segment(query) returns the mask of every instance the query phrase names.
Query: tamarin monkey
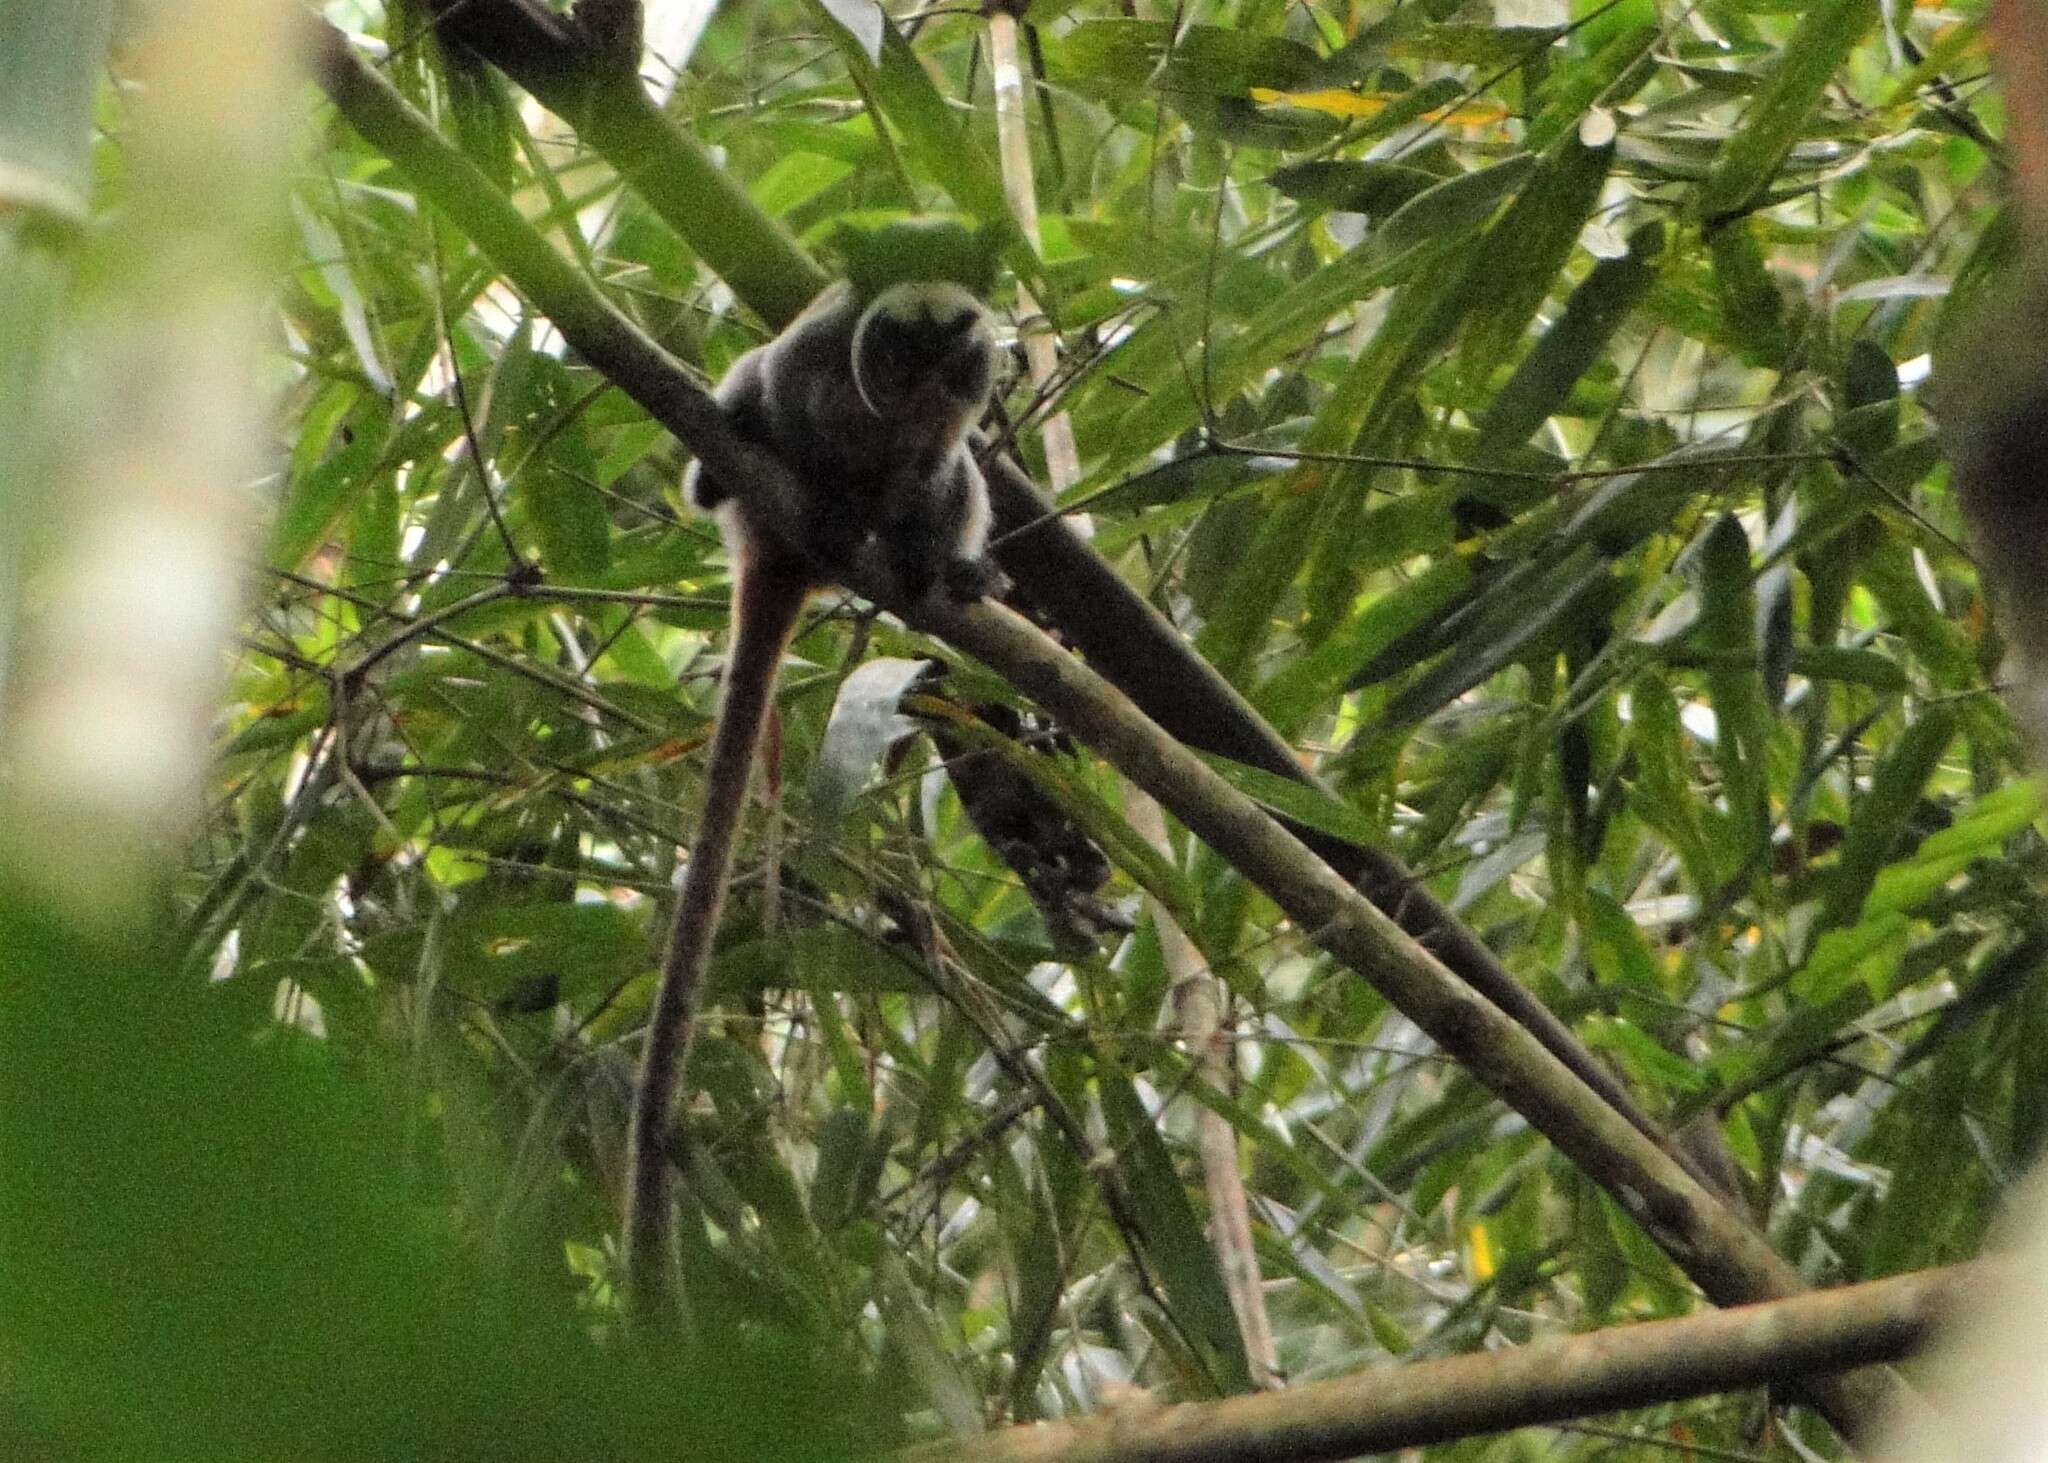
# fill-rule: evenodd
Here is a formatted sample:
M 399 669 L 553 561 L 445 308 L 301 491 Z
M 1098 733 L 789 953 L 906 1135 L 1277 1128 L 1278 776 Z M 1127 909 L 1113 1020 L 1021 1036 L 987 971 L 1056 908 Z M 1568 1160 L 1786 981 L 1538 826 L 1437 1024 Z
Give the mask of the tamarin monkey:
M 853 572 L 885 579 L 903 604 L 914 603 L 936 588 L 960 601 L 978 599 L 999 581 L 986 555 L 991 516 L 986 484 L 965 440 L 990 403 L 999 356 L 990 314 L 973 293 L 956 283 L 922 278 L 870 291 L 849 282 L 828 287 L 779 337 L 735 360 L 715 394 L 738 433 L 779 457 L 807 491 L 807 517 L 797 542 L 774 530 L 734 487 L 691 467 L 683 482 L 687 501 L 717 517 L 733 568 L 732 642 L 705 779 L 704 804 L 677 904 L 649 1026 L 629 1133 L 625 1250 L 630 1304 L 641 1317 L 659 1322 L 661 1309 L 674 1305 L 670 1158 L 665 1139 L 731 865 L 734 844 L 781 657 L 809 593 Z

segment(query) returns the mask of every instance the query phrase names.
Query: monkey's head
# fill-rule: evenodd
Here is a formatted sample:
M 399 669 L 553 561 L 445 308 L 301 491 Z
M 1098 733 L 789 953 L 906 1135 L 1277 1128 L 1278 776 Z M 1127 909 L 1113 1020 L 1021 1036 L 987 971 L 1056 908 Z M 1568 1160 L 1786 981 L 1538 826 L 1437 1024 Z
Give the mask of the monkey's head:
M 958 433 L 977 422 L 986 408 L 995 382 L 998 348 L 989 311 L 964 287 L 944 280 L 897 283 L 884 290 L 862 311 L 851 342 L 853 376 L 862 400 L 876 416 L 900 421 L 928 423 Z

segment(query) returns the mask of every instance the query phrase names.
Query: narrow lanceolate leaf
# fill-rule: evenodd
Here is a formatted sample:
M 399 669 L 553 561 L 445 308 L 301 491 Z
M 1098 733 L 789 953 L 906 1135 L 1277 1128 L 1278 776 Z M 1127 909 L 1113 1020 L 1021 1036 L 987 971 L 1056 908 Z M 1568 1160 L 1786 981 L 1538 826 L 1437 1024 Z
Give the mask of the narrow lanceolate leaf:
M 1452 554 L 1439 561 L 1407 583 L 1377 598 L 1363 611 L 1352 616 L 1312 652 L 1295 657 L 1273 674 L 1259 689 L 1255 698 L 1261 709 L 1282 733 L 1290 732 L 1344 688 L 1351 678 L 1399 637 L 1414 632 L 1450 609 L 1474 582 L 1471 557 Z
M 1376 252 L 1385 257 L 1430 240 L 1467 231 L 1485 221 L 1502 199 L 1527 182 L 1534 185 L 1537 160 L 1533 155 L 1516 155 L 1472 172 L 1453 177 L 1415 196 L 1388 219 L 1384 228 L 1372 236 Z
M 981 1429 L 980 1400 L 969 1376 L 963 1372 L 925 1291 L 914 1283 L 894 1250 L 884 1247 L 878 1254 L 874 1269 L 874 1303 L 907 1376 L 904 1381 L 957 1433 L 966 1434 Z
M 1171 1156 L 1152 1119 L 1127 1078 L 1105 1071 L 1098 1075 L 1101 1106 L 1136 1220 L 1143 1226 L 1141 1239 L 1176 1320 L 1212 1370 L 1216 1381 L 1225 1392 L 1250 1391 L 1249 1363 L 1222 1275 Z
M 1612 581 L 1608 565 L 1590 555 L 1579 555 L 1557 567 L 1546 577 L 1523 580 L 1516 594 L 1485 605 L 1455 649 L 1388 705 L 1382 719 L 1382 730 L 1411 726 L 1536 648 L 1553 644 L 1561 627 L 1572 622 L 1589 604 L 1598 601 Z
M 1148 398 L 1129 410 L 1115 425 L 1113 456 L 1124 462 L 1167 442 L 1201 420 L 1197 389 L 1218 405 L 1315 336 L 1334 316 L 1377 290 L 1415 278 L 1442 258 L 1446 249 L 1485 220 L 1530 171 L 1534 159 L 1520 156 L 1447 180 L 1414 196 L 1346 255 L 1306 276 L 1260 314 L 1236 340 L 1209 350 L 1200 370 L 1190 370 L 1179 354 L 1167 361 L 1156 383 L 1117 375 L 1118 382 L 1152 388 Z M 1349 443 L 1344 434 L 1332 430 L 1325 435 L 1335 443 L 1310 441 L 1309 450 L 1339 451 Z
M 1370 430 L 1381 418 L 1391 390 L 1405 385 L 1445 348 L 1474 296 L 1474 282 L 1492 266 L 1485 239 L 1460 243 L 1455 238 L 1493 212 L 1502 187 L 1513 187 L 1523 174 L 1508 162 L 1418 195 L 1365 244 L 1400 250 L 1399 261 L 1428 261 L 1440 268 L 1408 279 L 1367 350 L 1358 355 L 1316 415 L 1302 443 L 1308 453 L 1386 453 L 1393 447 Z M 1292 479 L 1295 495 L 1263 528 L 1232 582 L 1225 604 L 1204 631 L 1201 647 L 1227 674 L 1240 675 L 1266 639 L 1275 610 L 1305 564 L 1317 560 L 1311 600 L 1318 612 L 1309 628 L 1312 641 L 1330 633 L 1350 586 L 1349 539 L 1339 528 L 1356 522 L 1365 470 L 1316 461 L 1304 462 Z M 1527 185 L 1532 189 L 1546 172 L 1540 170 Z
M 1358 845 L 1369 846 L 1380 841 L 1382 835 L 1377 825 L 1337 798 L 1319 788 L 1229 759 L 1204 754 L 1204 760 L 1235 787 L 1271 810 L 1305 826 Z
M 1573 292 L 1563 313 L 1523 359 L 1488 409 L 1480 427 L 1480 455 L 1522 443 L 1567 400 L 1574 386 L 1601 358 L 1607 344 L 1653 282 L 1664 241 L 1663 225 L 1652 223 L 1637 231 L 1624 258 L 1602 260 Z
M 1872 886 L 1957 729 L 1956 715 L 1946 707 L 1929 707 L 1909 727 L 1878 764 L 1870 789 L 1859 802 L 1848 828 L 1822 910 L 1819 928 L 1826 929 L 1848 924 L 1857 917 Z
M 559 575 L 586 583 L 595 580 L 606 569 L 610 550 L 610 523 L 601 498 L 587 487 L 588 477 L 573 474 L 572 464 L 551 462 L 538 465 L 523 477 L 524 503 L 530 512 L 546 568 Z
M 1858 579 L 1878 601 L 1893 632 L 1899 635 L 1942 688 L 1957 689 L 1970 684 L 1976 673 L 1973 651 L 1958 627 L 1929 596 L 1928 589 L 1915 570 L 1910 550 L 1897 539 L 1889 536 L 1878 542 L 1859 567 Z
M 295 570 L 322 544 L 343 516 L 351 511 L 373 481 L 372 468 L 379 456 L 381 443 L 368 433 L 358 435 L 326 459 L 293 476 L 271 532 L 270 562 Z
M 1749 220 L 1736 220 L 1714 231 L 1708 240 L 1718 301 L 1725 326 L 1750 364 L 1775 367 L 1784 364 L 1790 348 L 1784 317 L 1784 300 L 1767 267 L 1764 256 Z
M 1663 28 L 1657 24 L 1623 26 L 1586 60 L 1555 71 L 1539 96 L 1540 110 L 1527 129 L 1526 143 L 1533 148 L 1544 148 L 1579 124 L 1590 108 L 1596 105 L 1612 108 L 1622 105 L 1657 73 L 1651 52 Z
M 1320 62 L 1315 50 L 1299 42 L 1224 26 L 1196 25 L 1177 28 L 1164 22 L 1129 19 L 1084 20 L 1063 38 L 1056 53 L 1063 79 L 1115 90 L 1152 86 L 1207 95 L 1241 97 L 1258 88 L 1289 90 L 1312 77 Z
M 993 1207 L 1001 1224 L 1016 1275 L 1010 1338 L 1013 1372 L 1007 1383 L 1014 1410 L 1021 1416 L 1030 1415 L 1030 1406 L 1018 1407 L 1015 1401 L 1032 1397 L 1052 1338 L 1065 1278 L 1060 1262 L 1064 1250 L 1058 1217 L 1045 1180 L 1020 1178 L 1014 1163 L 999 1155 L 989 1163 Z
M 1689 882 L 1697 892 L 1712 890 L 1720 882 L 1691 776 L 1686 738 L 1667 674 L 1647 671 L 1635 680 L 1630 691 L 1631 741 L 1636 763 L 1636 782 L 1631 807 L 1638 817 L 1662 834 L 1677 856 Z
M 1467 376 L 1507 357 L 1520 343 L 1532 317 L 1554 287 L 1599 197 L 1614 154 L 1612 120 L 1597 112 L 1550 154 L 1488 234 L 1488 266 L 1476 274 L 1467 312 L 1472 325 L 1460 354 Z
M 1943 1050 L 1915 1087 L 1924 1096 L 1887 1136 L 1882 1149 L 1891 1179 L 1863 1247 L 1862 1262 L 1871 1274 L 1888 1275 L 1968 1255 L 1976 1249 L 1998 1190 L 1972 1143 L 1958 1141 L 1956 1115 L 1968 1112 L 1981 1097 L 1975 1079 L 1979 1058 L 1969 1043 L 1956 1043 Z
M 1835 425 L 1836 439 L 1862 462 L 1872 462 L 1896 444 L 1898 433 L 1900 384 L 1896 367 L 1888 352 L 1874 340 L 1860 336 L 1852 342 L 1844 365 L 1841 387 L 1842 410 Z
M 871 62 L 879 61 L 888 19 L 875 0 L 820 0 L 821 5 L 848 32 Z
M 1011 218 L 996 168 L 980 145 L 965 132 L 922 61 L 892 24 L 883 33 L 879 60 L 871 63 L 850 31 L 833 26 L 834 37 L 843 37 L 851 69 L 868 71 L 873 93 L 891 125 L 900 133 L 906 150 L 918 160 L 960 209 L 984 224 L 1008 223 Z
M 2041 785 L 2033 778 L 2008 784 L 1982 797 L 1957 816 L 1953 824 L 1924 838 L 1908 860 L 1881 869 L 1865 902 L 1865 913 L 1915 910 L 1974 859 L 1997 857 L 2003 842 L 2019 834 L 2041 814 Z
M 1314 206 L 1363 213 L 1375 219 L 1386 217 L 1413 198 L 1444 181 L 1439 176 L 1420 168 L 1397 163 L 1359 160 L 1318 160 L 1281 168 L 1266 180 L 1285 195 Z
M 1755 640 L 1755 600 L 1748 542 L 1739 521 L 1724 515 L 1710 528 L 1695 550 L 1694 570 L 1702 609 L 1696 635 L 1703 649 L 1717 653 L 1705 672 L 1717 723 L 1716 755 L 1724 773 L 1728 806 L 1746 854 L 1760 847 L 1768 821 L 1765 750 L 1770 728 Z
M 1779 52 L 1775 70 L 1745 116 L 1741 131 L 1722 149 L 1704 185 L 1699 202 L 1700 213 L 1710 222 L 1748 209 L 1764 194 L 1804 129 L 1827 84 L 1853 46 L 1874 23 L 1880 10 L 1875 0 L 1823 0 L 1805 11 L 1792 37 Z

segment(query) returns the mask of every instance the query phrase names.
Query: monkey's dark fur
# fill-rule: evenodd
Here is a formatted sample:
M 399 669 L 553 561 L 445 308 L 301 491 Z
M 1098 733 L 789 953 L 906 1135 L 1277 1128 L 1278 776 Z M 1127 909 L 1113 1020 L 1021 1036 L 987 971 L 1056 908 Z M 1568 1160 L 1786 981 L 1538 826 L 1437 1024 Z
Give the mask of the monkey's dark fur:
M 1096 896 L 1112 872 L 1107 857 L 1054 799 L 1001 757 L 955 738 L 941 720 L 929 728 L 969 821 L 998 857 L 1018 875 L 1042 916 L 1055 948 L 1068 958 L 1096 955 L 1107 932 L 1130 929 L 1132 923 Z M 1065 749 L 1064 738 L 1031 735 L 1019 713 L 1007 706 L 994 702 L 972 708 L 988 726 L 1036 754 Z
M 781 459 L 807 491 L 809 511 L 798 542 L 779 534 L 733 487 L 692 467 L 683 486 L 693 505 L 716 513 L 733 567 L 733 638 L 705 778 L 704 805 L 677 904 L 649 1024 L 629 1131 L 625 1235 L 629 1303 L 636 1320 L 657 1326 L 673 1322 L 680 1301 L 672 1242 L 670 1118 L 690 1044 L 701 985 L 724 896 L 750 775 L 770 708 L 778 664 L 809 592 L 847 577 L 884 578 L 904 604 L 940 587 L 957 600 L 979 599 L 1000 579 L 986 559 L 990 515 L 985 482 L 964 441 L 989 405 L 998 351 L 987 309 L 958 284 L 922 281 L 892 285 L 866 301 L 847 283 L 828 288 L 779 337 L 736 360 L 715 394 L 739 433 Z
M 819 487 L 808 543 L 792 547 L 823 583 L 835 580 L 842 566 L 880 566 L 906 602 L 918 600 L 940 579 L 958 599 L 980 598 L 994 581 L 985 554 L 990 522 L 986 485 L 963 439 L 988 406 L 997 355 L 987 312 L 966 290 L 948 283 L 922 282 L 893 286 L 865 306 L 848 283 L 833 285 L 780 336 L 736 360 L 716 393 L 740 434 L 776 453 L 805 484 Z M 684 486 L 693 507 L 717 513 L 731 543 L 726 486 L 693 469 Z

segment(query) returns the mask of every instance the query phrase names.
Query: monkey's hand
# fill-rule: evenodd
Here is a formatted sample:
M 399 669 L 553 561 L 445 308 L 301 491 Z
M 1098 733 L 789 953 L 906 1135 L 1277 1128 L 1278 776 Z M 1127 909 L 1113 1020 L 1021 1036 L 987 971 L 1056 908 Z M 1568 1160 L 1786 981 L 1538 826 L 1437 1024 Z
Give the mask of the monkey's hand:
M 943 587 L 949 599 L 957 603 L 969 603 L 999 595 L 1007 586 L 1006 579 L 988 556 L 973 557 L 957 557 L 949 561 L 942 576 Z

